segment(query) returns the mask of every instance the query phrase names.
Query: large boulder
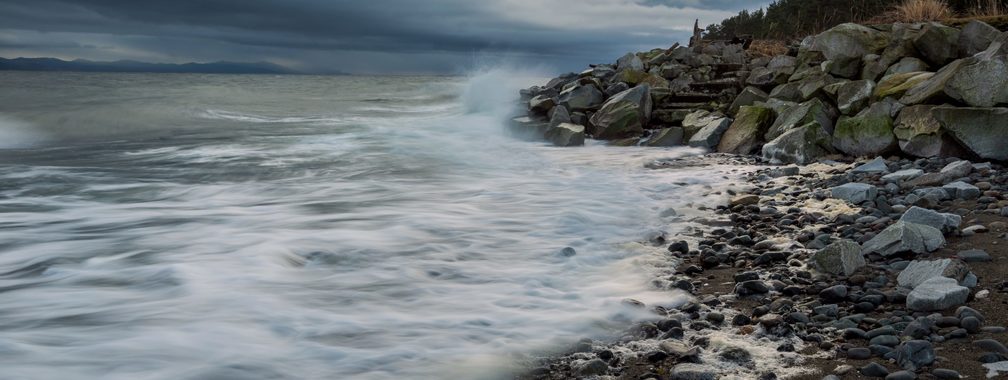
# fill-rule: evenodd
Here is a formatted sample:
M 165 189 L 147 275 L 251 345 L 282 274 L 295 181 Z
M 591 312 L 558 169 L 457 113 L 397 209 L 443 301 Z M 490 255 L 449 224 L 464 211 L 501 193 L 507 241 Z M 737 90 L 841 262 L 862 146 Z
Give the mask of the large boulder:
M 941 106 L 933 109 L 932 113 L 944 129 L 948 131 L 960 144 L 974 154 L 984 159 L 1001 160 L 1008 160 L 1008 151 L 1005 147 L 1005 143 L 1008 139 L 1008 108 L 960 108 L 948 106 Z
M 811 50 L 821 52 L 826 59 L 830 61 L 831 73 L 838 76 L 853 78 L 857 75 L 862 58 L 866 55 L 879 53 L 889 45 L 889 37 L 886 33 L 861 25 L 853 23 L 845 23 L 832 28 L 814 37 L 811 46 Z
M 550 128 L 545 132 L 544 137 L 554 145 L 559 147 L 580 146 L 584 145 L 585 139 L 585 127 L 583 126 L 569 123 L 563 123 L 555 127 Z
M 516 138 L 529 141 L 541 141 L 550 125 L 546 122 L 528 117 L 519 117 L 512 119 L 508 126 L 508 131 L 510 135 Z
M 570 114 L 565 106 L 560 105 L 553 108 L 550 112 L 549 128 L 555 127 L 559 125 L 564 123 L 568 123 L 572 122 Z
M 996 53 L 1002 44 L 995 42 L 987 51 L 970 58 L 949 79 L 945 85 L 945 92 L 948 96 L 974 107 L 989 107 L 1008 102 L 1008 56 Z
M 953 279 L 942 277 L 936 277 L 925 282 L 911 291 L 907 297 L 907 307 L 913 311 L 941 311 L 962 305 L 967 301 L 970 293 L 969 289 L 960 285 Z
M 682 127 L 671 127 L 658 130 L 653 133 L 652 134 L 645 143 L 645 145 L 655 147 L 670 147 L 682 145 L 684 133 Z
M 920 34 L 913 41 L 914 46 L 924 59 L 936 66 L 942 66 L 959 56 L 957 45 L 960 37 L 959 29 L 942 25 L 937 23 L 928 23 L 924 28 Z
M 861 183 L 849 183 L 831 188 L 831 197 L 837 199 L 841 199 L 856 205 L 868 201 L 874 201 L 878 194 L 878 189 L 872 185 Z
M 881 232 L 862 246 L 864 254 L 876 253 L 886 256 L 891 256 L 905 252 L 911 252 L 915 254 L 926 254 L 936 250 L 945 244 L 945 240 L 941 231 L 930 226 L 902 221 L 898 221 Z
M 713 118 L 707 118 L 705 123 L 702 128 L 695 133 L 690 137 L 688 145 L 692 147 L 699 147 L 709 149 L 715 149 L 718 145 L 723 135 L 732 124 L 732 119 L 724 117 L 717 117 Z
M 729 107 L 729 114 L 734 115 L 738 113 L 739 109 L 743 106 L 749 106 L 753 105 L 757 102 L 762 102 L 768 99 L 769 95 L 765 92 L 756 87 L 748 86 L 742 90 Z
M 932 100 L 939 99 L 945 96 L 944 92 L 946 84 L 952 77 L 967 61 L 966 59 L 960 59 L 952 62 L 942 68 L 933 75 L 908 89 L 900 99 L 901 103 L 907 105 L 913 105 L 926 103 Z
M 762 149 L 762 155 L 765 159 L 775 163 L 791 163 L 803 165 L 810 164 L 827 155 L 833 153 L 831 136 L 816 122 L 812 122 L 800 127 L 789 130 L 775 139 L 765 144 Z
M 774 119 L 774 113 L 772 109 L 763 107 L 753 106 L 743 106 L 739 111 L 730 127 L 724 132 L 717 148 L 718 152 L 740 154 L 748 154 L 754 151 L 762 142 L 762 138 L 770 124 Z
M 931 226 L 942 231 L 944 233 L 950 233 L 958 229 L 962 221 L 962 217 L 956 214 L 946 213 L 941 213 L 933 210 L 922 208 L 917 206 L 913 206 L 904 213 L 900 219 L 901 221 Z
M 789 130 L 805 125 L 812 122 L 818 123 L 827 133 L 832 133 L 834 126 L 833 121 L 835 117 L 831 109 L 823 102 L 819 98 L 815 98 L 780 112 L 780 114 L 768 130 L 765 137 L 767 141 L 773 140 Z
M 884 76 L 879 82 L 875 88 L 873 97 L 877 99 L 882 99 L 888 97 L 901 97 L 911 89 L 932 78 L 936 74 L 931 72 L 907 72 L 903 73 L 895 73 Z
M 894 74 L 898 74 L 914 72 L 925 72 L 930 71 L 930 66 L 925 62 L 915 57 L 904 57 L 889 67 L 885 73 L 886 76 Z
M 646 125 L 651 115 L 652 105 L 649 86 L 641 85 L 615 95 L 605 102 L 599 110 L 591 117 L 590 122 L 594 127 L 593 134 L 595 138 L 609 140 L 634 136 L 638 136 L 643 133 L 643 126 Z
M 543 95 L 538 95 L 529 100 L 528 108 L 531 113 L 539 115 L 547 115 L 557 103 L 555 98 Z
M 988 24 L 978 20 L 972 20 L 966 25 L 961 30 L 958 41 L 959 57 L 969 57 L 984 51 L 988 49 L 992 42 L 999 40 L 1003 35 L 1001 31 Z
M 858 80 L 856 81 L 846 82 L 839 86 L 836 96 L 838 108 L 841 113 L 845 115 L 855 115 L 867 106 L 872 96 L 875 86 L 874 80 Z
M 639 71 L 644 71 L 645 69 L 643 61 L 636 54 L 631 52 L 626 54 L 617 60 L 617 64 L 616 71 L 632 70 Z
M 696 110 L 685 115 L 681 123 L 684 129 L 684 138 L 688 140 L 699 131 L 713 122 L 721 123 L 725 119 L 724 115 L 704 110 Z M 717 142 L 713 143 L 716 145 Z
M 931 279 L 937 277 L 944 277 L 951 278 L 959 282 L 963 281 L 970 272 L 970 268 L 961 260 L 943 259 L 937 260 L 915 260 L 911 262 L 900 273 L 897 278 L 898 285 L 905 288 L 913 289 Z
M 861 247 L 856 242 L 849 240 L 841 240 L 831 244 L 815 253 L 811 257 L 811 259 L 817 269 L 825 273 L 837 275 L 851 276 L 859 269 L 866 266 L 866 261 L 861 251 Z
M 893 131 L 893 119 L 887 115 L 864 114 L 852 117 L 843 117 L 839 120 L 833 133 L 833 146 L 840 151 L 851 156 L 876 156 L 883 155 L 897 148 L 897 141 Z
M 570 111 L 584 111 L 597 109 L 604 102 L 604 96 L 602 92 L 597 89 L 594 85 L 576 85 L 568 88 L 559 94 L 559 103 L 564 106 Z
M 910 155 L 918 157 L 951 157 L 960 156 L 965 153 L 958 143 L 942 129 L 941 125 L 933 115 L 931 110 L 938 106 L 930 105 L 917 105 L 904 108 L 900 112 L 895 122 L 894 132 L 899 142 L 900 150 Z

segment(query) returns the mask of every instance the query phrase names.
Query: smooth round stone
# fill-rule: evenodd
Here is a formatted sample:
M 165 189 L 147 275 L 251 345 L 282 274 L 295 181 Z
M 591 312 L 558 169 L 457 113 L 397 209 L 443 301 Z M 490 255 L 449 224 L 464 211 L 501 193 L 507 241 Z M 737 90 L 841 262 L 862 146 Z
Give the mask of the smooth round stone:
M 856 347 L 858 348 L 853 348 L 847 351 L 848 358 L 856 360 L 863 360 L 868 359 L 872 357 L 872 353 L 870 349 L 863 347 Z
M 915 380 L 917 377 L 915 373 L 908 371 L 902 371 L 894 372 L 885 377 L 886 380 Z
M 873 362 L 859 369 L 859 371 L 862 375 L 870 377 L 883 378 L 889 374 L 888 369 L 881 365 Z
M 981 331 L 982 325 L 980 320 L 972 316 L 962 318 L 960 326 L 968 332 L 972 334 L 975 334 Z
M 932 375 L 937 379 L 943 380 L 960 379 L 960 374 L 956 371 L 948 369 L 936 369 L 932 371 Z
M 900 342 L 899 338 L 893 335 L 881 335 L 871 339 L 869 343 L 871 345 L 880 345 L 889 347 L 893 347 L 897 346 Z

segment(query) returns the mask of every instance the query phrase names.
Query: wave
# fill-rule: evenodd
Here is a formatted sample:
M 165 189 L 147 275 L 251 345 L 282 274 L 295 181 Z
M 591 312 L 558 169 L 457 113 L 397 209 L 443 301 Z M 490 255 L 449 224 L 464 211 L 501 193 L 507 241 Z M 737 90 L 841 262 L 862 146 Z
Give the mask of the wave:
M 35 126 L 28 122 L 4 115 L 0 113 L 0 149 L 20 149 L 34 147 L 46 140 L 46 136 L 39 131 Z

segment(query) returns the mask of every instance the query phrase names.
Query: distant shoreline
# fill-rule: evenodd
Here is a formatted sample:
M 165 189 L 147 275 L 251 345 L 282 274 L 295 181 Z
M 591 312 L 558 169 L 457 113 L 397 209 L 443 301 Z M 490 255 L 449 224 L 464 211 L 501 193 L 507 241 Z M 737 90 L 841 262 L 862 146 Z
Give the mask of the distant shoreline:
M 181 73 L 204 74 L 262 74 L 285 75 L 351 75 L 341 71 L 335 71 L 324 73 L 312 73 L 302 72 L 269 62 L 232 62 L 222 61 L 206 63 L 184 63 L 180 64 L 166 63 L 153 63 L 123 60 L 117 61 L 92 61 L 79 59 L 70 61 L 54 58 L 41 57 L 37 58 L 26 58 L 22 57 L 11 59 L 0 57 L 0 71 L 66 72 L 95 72 L 118 73 Z

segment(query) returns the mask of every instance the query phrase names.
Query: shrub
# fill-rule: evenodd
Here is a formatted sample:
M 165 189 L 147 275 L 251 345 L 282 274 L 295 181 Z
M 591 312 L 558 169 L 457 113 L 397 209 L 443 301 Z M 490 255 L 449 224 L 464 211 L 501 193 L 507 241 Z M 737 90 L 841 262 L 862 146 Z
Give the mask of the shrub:
M 953 16 L 954 12 L 945 0 L 904 0 L 901 4 L 897 5 L 894 14 L 895 18 L 902 22 L 910 22 L 937 21 L 947 19 Z

